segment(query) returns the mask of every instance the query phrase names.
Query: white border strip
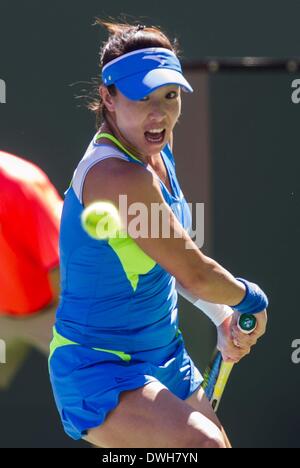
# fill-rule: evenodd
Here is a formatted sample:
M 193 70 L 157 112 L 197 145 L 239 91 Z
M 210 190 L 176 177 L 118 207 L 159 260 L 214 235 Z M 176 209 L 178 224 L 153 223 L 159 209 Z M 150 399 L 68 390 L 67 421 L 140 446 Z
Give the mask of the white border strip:
M 142 52 L 148 51 L 149 52 L 158 53 L 163 51 L 165 52 L 166 51 L 178 59 L 175 53 L 170 50 L 171 49 L 161 48 L 144 48 L 146 49 L 141 49 L 130 52 L 119 57 L 115 59 L 114 59 L 108 63 L 102 68 L 102 72 L 104 72 L 106 69 L 107 68 L 112 65 L 123 59 L 133 55 L 138 54 Z

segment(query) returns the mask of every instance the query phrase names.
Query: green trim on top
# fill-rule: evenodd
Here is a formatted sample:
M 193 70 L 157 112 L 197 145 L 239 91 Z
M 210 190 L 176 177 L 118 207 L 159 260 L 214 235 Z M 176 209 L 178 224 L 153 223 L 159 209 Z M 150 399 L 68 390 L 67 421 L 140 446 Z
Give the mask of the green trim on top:
M 105 352 L 113 354 L 117 356 L 121 359 L 126 362 L 128 362 L 132 359 L 131 355 L 124 353 L 126 352 L 111 350 L 100 348 L 92 348 L 93 350 Z
M 153 259 L 146 254 L 131 237 L 127 235 L 126 238 L 112 238 L 108 239 L 108 243 L 111 247 L 118 257 L 121 263 L 127 277 L 134 291 L 136 291 L 138 284 L 140 275 L 145 275 L 155 267 L 156 263 Z
M 53 327 L 53 338 L 50 344 L 50 349 L 49 362 L 51 358 L 56 349 L 67 345 L 79 345 L 79 344 L 68 339 L 64 337 L 57 332 L 55 327 Z
M 80 346 L 80 344 L 72 341 L 64 337 L 58 333 L 55 327 L 53 327 L 53 338 L 50 344 L 50 353 L 48 363 L 51 359 L 54 353 L 58 348 L 69 345 L 75 345 Z M 122 360 L 126 362 L 128 362 L 132 359 L 131 355 L 124 353 L 126 352 L 99 348 L 90 348 L 96 351 L 100 351 L 105 352 L 116 355 L 117 356 Z
M 100 133 L 96 138 L 97 141 L 101 138 L 103 137 L 108 139 L 115 143 L 117 146 L 130 156 L 141 164 L 143 165 L 143 163 L 135 156 L 131 153 L 120 143 L 118 139 L 114 137 L 114 136 L 107 133 Z
M 127 235 L 126 237 L 118 237 L 109 239 L 108 242 L 111 247 L 119 258 L 128 279 L 134 291 L 136 291 L 138 284 L 140 275 L 148 273 L 157 263 L 143 251 L 131 237 Z M 143 165 L 143 163 L 126 149 L 115 137 L 107 133 L 100 133 L 96 138 L 97 142 L 101 138 L 107 138 L 113 142 L 123 151 Z

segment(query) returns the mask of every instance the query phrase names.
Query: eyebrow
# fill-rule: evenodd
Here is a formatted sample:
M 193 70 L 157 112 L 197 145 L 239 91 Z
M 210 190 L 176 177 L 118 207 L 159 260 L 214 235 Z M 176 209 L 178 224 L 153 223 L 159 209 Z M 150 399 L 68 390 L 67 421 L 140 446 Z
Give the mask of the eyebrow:
M 175 92 L 173 91 L 179 92 L 179 91 L 181 88 L 179 85 L 176 89 L 175 86 L 177 86 L 175 83 L 173 88 L 168 89 L 170 90 L 165 90 L 165 93 L 163 94 L 169 94 L 171 92 Z M 143 97 L 152 97 L 150 96 L 154 93 L 150 93 L 145 96 Z M 141 99 L 143 99 L 142 97 Z
M 179 92 L 180 87 L 176 87 L 175 83 L 174 86 L 175 87 L 171 87 L 167 90 L 163 90 L 166 91 L 162 94 L 167 94 L 174 91 L 178 91 Z M 151 92 L 149 95 L 152 94 Z

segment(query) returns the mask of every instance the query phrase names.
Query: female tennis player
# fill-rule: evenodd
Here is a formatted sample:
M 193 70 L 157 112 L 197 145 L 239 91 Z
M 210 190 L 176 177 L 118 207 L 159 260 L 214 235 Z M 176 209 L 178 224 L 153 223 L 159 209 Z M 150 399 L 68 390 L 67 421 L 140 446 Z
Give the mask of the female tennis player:
M 0 339 L 4 340 L 6 345 L 7 363 L 1 367 L 0 378 L 0 389 L 8 387 L 27 354 L 28 349 L 33 346 L 44 354 L 48 355 L 51 336 L 59 294 L 59 260 L 58 241 L 62 204 L 62 199 L 44 172 L 34 164 L 17 156 L 0 151 L 0 185 L 1 189 L 0 206 L 0 256 L 1 260 L 0 279 Z
M 235 315 L 217 307 L 211 318 L 218 326 L 219 346 L 225 358 L 236 362 L 248 353 L 257 340 L 265 331 L 267 298 L 259 286 L 242 279 L 237 279 L 213 260 L 204 255 L 190 239 L 191 214 L 177 179 L 172 151 L 172 132 L 181 113 L 181 91 L 192 92 L 192 88 L 183 75 L 175 46 L 159 28 L 109 23 L 98 20 L 111 33 L 101 52 L 102 83 L 99 89 L 99 99 L 94 109 L 97 115 L 98 130 L 77 168 L 65 197 L 60 234 L 62 293 L 50 349 L 49 368 L 55 399 L 66 433 L 74 439 L 83 438 L 98 447 L 180 447 L 227 448 L 230 444 L 222 427 L 200 387 L 203 379 L 186 351 L 183 337 L 178 327 L 178 319 L 176 281 L 192 295 L 211 303 L 235 307 L 236 312 L 257 313 L 258 326 L 255 333 L 249 337 L 242 336 L 237 332 Z M 161 205 L 169 215 L 169 236 L 141 236 L 95 240 L 82 229 L 80 219 L 83 210 L 96 201 L 109 201 L 119 208 L 119 195 L 126 195 L 128 207 L 134 207 L 138 201 L 145 208 L 150 227 L 155 224 L 151 211 L 153 205 Z M 136 218 L 128 208 L 127 226 Z M 186 162 L 191 149 L 187 147 Z

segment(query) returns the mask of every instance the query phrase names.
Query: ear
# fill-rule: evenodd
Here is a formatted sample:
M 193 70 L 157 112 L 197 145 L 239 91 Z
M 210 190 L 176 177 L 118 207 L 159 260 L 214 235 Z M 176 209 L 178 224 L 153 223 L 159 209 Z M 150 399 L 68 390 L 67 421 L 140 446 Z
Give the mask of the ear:
M 100 97 L 102 98 L 103 103 L 107 109 L 108 111 L 113 112 L 115 111 L 115 105 L 113 97 L 110 94 L 106 86 L 102 85 L 100 85 L 99 90 Z

